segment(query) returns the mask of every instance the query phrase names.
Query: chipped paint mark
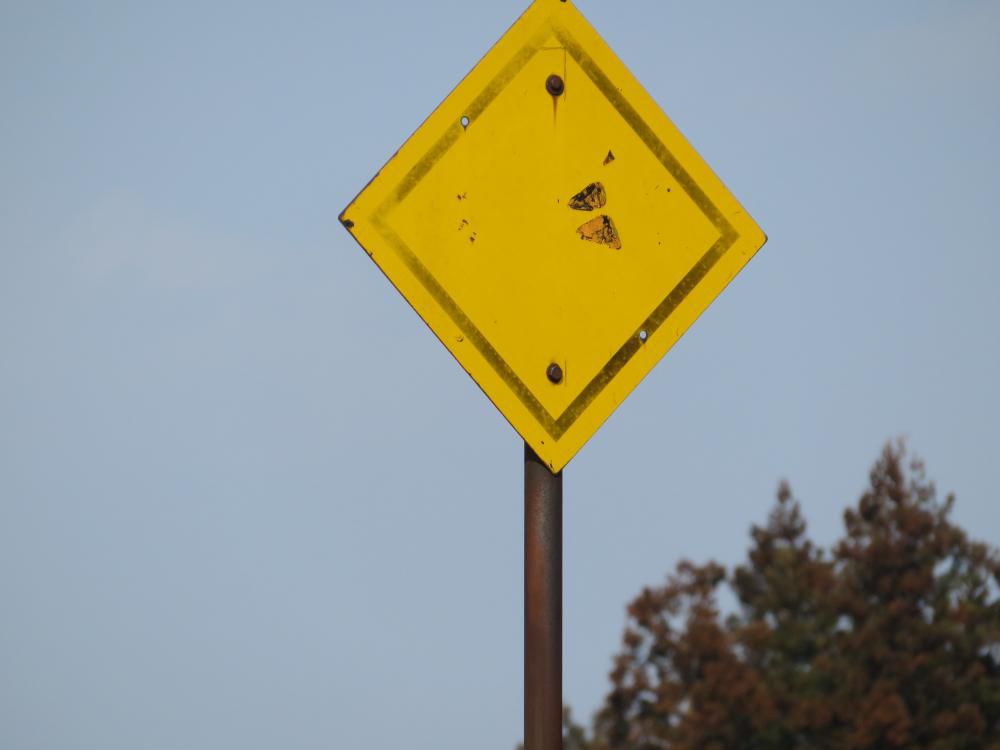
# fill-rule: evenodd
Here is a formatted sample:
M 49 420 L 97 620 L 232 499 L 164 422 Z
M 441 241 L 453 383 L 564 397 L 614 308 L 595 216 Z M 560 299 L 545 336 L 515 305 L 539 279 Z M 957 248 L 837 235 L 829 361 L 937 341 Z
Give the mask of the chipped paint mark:
M 457 200 L 461 201 L 466 200 L 468 196 L 466 192 L 457 195 Z
M 603 163 L 604 167 L 608 165 L 616 159 L 616 158 L 610 149 Z
M 458 231 L 460 231 L 470 224 L 468 220 L 463 218 L 458 228 Z
M 348 219 L 345 218 L 341 220 L 344 227 L 349 230 L 353 228 L 354 226 L 354 222 Z
M 584 211 L 593 211 L 604 207 L 607 202 L 607 195 L 604 187 L 601 182 L 596 182 L 589 185 L 570 199 L 569 206 L 571 209 Z
M 477 233 L 473 232 L 469 238 L 470 242 L 471 243 L 475 243 L 477 238 Z
M 620 250 L 622 246 L 620 236 L 610 216 L 602 215 L 589 221 L 577 229 L 577 232 L 583 240 L 606 245 L 616 250 Z

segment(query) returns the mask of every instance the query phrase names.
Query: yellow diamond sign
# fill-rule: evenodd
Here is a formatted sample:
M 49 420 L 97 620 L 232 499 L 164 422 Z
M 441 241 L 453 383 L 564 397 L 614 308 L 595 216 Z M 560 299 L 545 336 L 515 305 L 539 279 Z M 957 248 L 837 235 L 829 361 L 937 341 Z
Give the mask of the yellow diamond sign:
M 761 230 L 579 12 L 568 1 L 537 0 L 340 216 L 346 227 L 524 439 L 553 470 L 559 472 L 765 242 Z

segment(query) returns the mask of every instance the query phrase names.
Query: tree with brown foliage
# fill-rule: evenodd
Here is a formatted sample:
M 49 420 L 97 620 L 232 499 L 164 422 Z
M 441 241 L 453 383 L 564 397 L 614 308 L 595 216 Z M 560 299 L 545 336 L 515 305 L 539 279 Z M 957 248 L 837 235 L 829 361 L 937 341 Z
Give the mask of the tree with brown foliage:
M 629 620 L 611 677 L 612 689 L 595 720 L 593 738 L 584 738 L 578 726 L 567 729 L 577 745 L 595 750 L 849 750 L 922 747 L 931 750 L 1000 750 L 1000 557 L 995 550 L 972 540 L 950 520 L 954 497 L 940 501 L 918 462 L 906 467 L 903 447 L 889 446 L 871 471 L 870 485 L 856 506 L 845 512 L 845 536 L 827 553 L 808 540 L 800 505 L 783 485 L 766 526 L 753 528 L 748 561 L 731 572 L 717 564 L 681 563 L 663 587 L 646 589 L 628 608 Z M 718 594 L 727 585 L 739 603 L 735 613 L 723 619 Z

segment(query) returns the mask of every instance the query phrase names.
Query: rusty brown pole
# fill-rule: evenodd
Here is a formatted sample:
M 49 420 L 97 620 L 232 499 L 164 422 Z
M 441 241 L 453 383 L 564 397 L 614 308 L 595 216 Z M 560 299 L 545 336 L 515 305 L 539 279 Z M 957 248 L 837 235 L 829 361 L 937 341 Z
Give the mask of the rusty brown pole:
M 524 644 L 524 750 L 561 750 L 562 743 L 562 474 L 555 475 L 525 442 L 525 510 L 524 609 L 525 621 Z

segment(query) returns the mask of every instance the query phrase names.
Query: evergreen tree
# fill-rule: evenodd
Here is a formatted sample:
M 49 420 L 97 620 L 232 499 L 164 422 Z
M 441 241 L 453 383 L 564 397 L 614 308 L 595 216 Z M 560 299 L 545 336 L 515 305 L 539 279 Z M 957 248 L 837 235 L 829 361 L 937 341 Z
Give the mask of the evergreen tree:
M 597 750 L 849 750 L 922 747 L 931 750 L 1000 750 L 1000 557 L 995 550 L 972 540 L 951 521 L 954 497 L 940 501 L 918 462 L 906 467 L 903 446 L 888 446 L 870 473 L 870 485 L 855 507 L 845 511 L 845 536 L 828 553 L 809 541 L 799 502 L 784 485 L 766 525 L 754 528 L 747 562 L 730 572 L 718 564 L 682 562 L 663 586 L 645 589 L 628 607 L 628 624 L 610 678 L 613 687 L 595 718 L 592 738 L 569 721 L 566 732 L 576 747 Z M 739 607 L 724 619 L 717 598 L 724 585 L 734 593 Z

